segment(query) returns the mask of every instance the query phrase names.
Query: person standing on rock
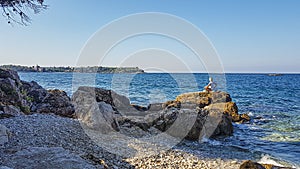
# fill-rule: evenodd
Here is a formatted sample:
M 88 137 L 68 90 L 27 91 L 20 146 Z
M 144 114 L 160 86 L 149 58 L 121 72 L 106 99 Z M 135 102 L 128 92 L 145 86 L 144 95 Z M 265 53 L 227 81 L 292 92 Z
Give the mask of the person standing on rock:
M 209 81 L 208 85 L 207 85 L 204 87 L 205 91 L 210 92 L 210 91 L 214 91 L 216 88 L 217 85 L 214 81 L 213 83 L 213 78 L 211 77 L 210 76 Z

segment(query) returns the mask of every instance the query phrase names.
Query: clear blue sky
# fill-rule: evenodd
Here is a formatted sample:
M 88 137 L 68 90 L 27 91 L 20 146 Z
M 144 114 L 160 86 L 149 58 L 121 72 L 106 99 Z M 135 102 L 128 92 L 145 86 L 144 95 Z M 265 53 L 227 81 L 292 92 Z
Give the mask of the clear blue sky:
M 83 46 L 93 33 L 106 24 L 125 15 L 144 12 L 162 12 L 171 14 L 183 18 L 197 26 L 210 40 L 217 50 L 226 72 L 300 72 L 300 0 L 225 0 L 227 1 L 211 0 L 204 1 L 196 0 L 185 1 L 173 0 L 90 0 L 86 1 L 80 0 L 45 0 L 45 3 L 49 5 L 49 9 L 38 15 L 32 15 L 32 24 L 26 27 L 18 25 L 11 26 L 7 24 L 5 18 L 0 17 L 0 64 L 11 64 L 51 66 L 56 65 L 72 66 L 76 65 L 76 61 Z M 140 66 L 140 63 L 132 63 L 132 66 Z M 110 66 L 114 64 L 106 63 Z

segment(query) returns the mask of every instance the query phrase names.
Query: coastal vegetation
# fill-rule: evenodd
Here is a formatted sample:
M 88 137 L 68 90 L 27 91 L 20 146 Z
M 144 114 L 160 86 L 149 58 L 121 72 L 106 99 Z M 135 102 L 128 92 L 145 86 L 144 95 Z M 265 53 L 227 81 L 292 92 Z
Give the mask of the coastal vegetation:
M 101 66 L 75 67 L 69 67 L 71 66 L 63 67 L 64 66 L 56 67 L 57 66 L 49 67 L 42 67 L 38 65 L 34 66 L 30 66 L 12 65 L 2 65 L 0 68 L 4 69 L 8 69 L 13 70 L 19 72 L 69 72 L 88 73 L 144 73 L 144 70 L 141 69 L 137 67 L 105 67 Z

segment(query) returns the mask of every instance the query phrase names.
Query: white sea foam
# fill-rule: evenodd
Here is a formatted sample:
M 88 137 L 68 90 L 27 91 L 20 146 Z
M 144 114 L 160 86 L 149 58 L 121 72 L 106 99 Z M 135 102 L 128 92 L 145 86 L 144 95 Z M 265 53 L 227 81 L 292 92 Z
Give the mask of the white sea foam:
M 203 137 L 201 141 L 199 142 L 204 143 L 208 143 L 208 144 L 216 146 L 221 145 L 221 142 L 216 140 L 208 139 L 210 138 Z
M 284 166 L 280 164 L 271 158 L 271 156 L 267 155 L 266 155 L 262 156 L 262 157 L 258 162 L 258 163 L 265 164 L 270 164 L 281 167 L 285 167 Z
M 253 117 L 255 115 L 251 112 L 246 113 L 251 117 Z

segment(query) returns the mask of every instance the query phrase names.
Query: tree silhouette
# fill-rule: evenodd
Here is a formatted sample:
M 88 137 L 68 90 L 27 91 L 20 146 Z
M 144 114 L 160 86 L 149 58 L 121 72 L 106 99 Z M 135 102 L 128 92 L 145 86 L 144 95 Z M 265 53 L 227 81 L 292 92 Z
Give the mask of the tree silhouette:
M 13 22 L 15 22 L 25 26 L 29 24 L 31 22 L 31 18 L 29 17 L 27 13 L 30 11 L 32 11 L 36 14 L 47 8 L 47 5 L 44 5 L 44 0 L 0 0 L 0 7 L 1 5 L 3 11 L 2 15 L 7 18 L 7 22 L 10 24 Z

